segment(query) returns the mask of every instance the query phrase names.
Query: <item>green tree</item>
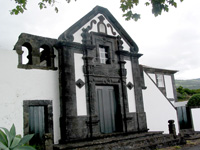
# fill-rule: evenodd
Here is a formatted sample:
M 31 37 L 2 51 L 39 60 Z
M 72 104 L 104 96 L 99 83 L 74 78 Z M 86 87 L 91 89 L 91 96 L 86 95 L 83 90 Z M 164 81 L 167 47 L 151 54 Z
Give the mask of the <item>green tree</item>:
M 189 95 L 197 94 L 196 93 L 196 91 L 192 89 L 185 88 L 184 91 Z
M 200 106 L 200 94 L 196 94 L 192 96 L 189 100 L 187 104 L 187 106 Z
M 185 93 L 184 92 L 184 88 L 181 86 L 180 85 L 177 89 L 177 92 L 181 94 Z
M 126 20 L 134 19 L 136 22 L 139 18 L 140 20 L 140 14 L 134 12 L 134 8 L 141 2 L 145 5 L 147 6 L 151 6 L 152 8 L 152 14 L 155 16 L 162 15 L 160 14 L 164 11 L 168 12 L 169 11 L 169 7 L 171 6 L 176 8 L 177 6 L 177 0 L 140 0 L 120 0 L 120 7 L 123 12 L 123 18 L 124 16 Z M 26 6 L 28 1 L 26 0 L 14 0 L 16 4 L 16 7 L 9 12 L 13 15 L 18 15 L 16 14 L 22 13 L 27 9 Z M 58 8 L 56 5 L 56 0 L 40 0 L 40 1 L 38 4 L 38 5 L 40 9 L 47 8 L 47 6 L 50 6 L 54 8 L 56 12 L 58 12 Z M 66 2 L 70 3 L 71 0 L 66 0 Z M 182 2 L 184 0 L 178 0 Z

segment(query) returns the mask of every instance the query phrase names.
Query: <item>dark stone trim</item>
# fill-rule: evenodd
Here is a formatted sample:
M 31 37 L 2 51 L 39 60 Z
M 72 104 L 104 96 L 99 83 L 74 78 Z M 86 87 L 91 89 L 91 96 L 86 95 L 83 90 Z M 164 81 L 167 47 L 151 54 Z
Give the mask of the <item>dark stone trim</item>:
M 119 55 L 121 55 L 130 57 L 134 57 L 138 58 L 142 56 L 143 54 L 138 53 L 134 53 L 127 51 L 124 50 L 120 50 L 115 52 Z
M 32 65 L 18 64 L 18 68 L 21 69 L 35 69 L 48 70 L 57 70 L 58 68 L 57 67 L 53 67 L 52 69 L 52 67 L 38 66 Z
M 52 100 L 24 100 L 23 102 L 23 106 L 24 122 L 24 133 L 25 135 L 29 134 L 29 106 L 45 106 L 47 110 L 46 114 L 44 115 L 47 115 L 47 122 L 45 122 L 47 128 L 45 129 L 46 131 L 46 133 L 50 133 L 52 136 L 52 141 L 54 140 L 53 137 L 54 133 L 53 135 L 53 111 Z
M 152 73 L 156 73 L 154 74 L 161 73 L 162 73 L 166 75 L 171 75 L 177 73 L 175 72 L 179 72 L 175 70 L 171 70 L 156 68 L 149 67 L 147 66 L 141 65 L 141 66 L 145 72 Z
M 85 50 L 84 49 L 92 50 L 97 46 L 93 45 L 85 44 L 84 45 L 79 43 L 66 41 L 59 41 L 54 45 L 55 47 L 55 48 L 59 49 L 65 46 L 68 48 L 79 49 Z
M 141 81 L 141 85 L 143 90 L 147 89 L 147 87 L 145 85 L 144 78 L 143 69 L 141 65 L 139 65 L 140 71 Z

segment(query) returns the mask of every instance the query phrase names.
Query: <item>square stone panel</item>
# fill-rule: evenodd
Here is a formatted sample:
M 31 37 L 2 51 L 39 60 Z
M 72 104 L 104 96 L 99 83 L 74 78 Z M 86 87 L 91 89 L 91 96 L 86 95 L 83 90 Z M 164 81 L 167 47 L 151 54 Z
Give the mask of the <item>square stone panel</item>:
M 127 85 L 127 87 L 131 90 L 134 86 L 130 81 Z
M 76 85 L 80 88 L 81 88 L 86 84 L 80 79 L 79 78 L 76 82 Z

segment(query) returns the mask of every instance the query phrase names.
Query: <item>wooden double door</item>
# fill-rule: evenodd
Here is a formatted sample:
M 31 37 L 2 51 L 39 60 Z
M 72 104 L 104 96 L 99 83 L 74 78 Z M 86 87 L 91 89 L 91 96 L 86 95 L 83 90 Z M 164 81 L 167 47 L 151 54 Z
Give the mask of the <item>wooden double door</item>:
M 112 86 L 96 86 L 96 94 L 98 105 L 98 113 L 100 121 L 100 129 L 101 133 L 107 133 L 120 132 L 122 129 L 122 121 L 121 117 L 120 106 L 116 96 L 117 95 L 114 87 Z

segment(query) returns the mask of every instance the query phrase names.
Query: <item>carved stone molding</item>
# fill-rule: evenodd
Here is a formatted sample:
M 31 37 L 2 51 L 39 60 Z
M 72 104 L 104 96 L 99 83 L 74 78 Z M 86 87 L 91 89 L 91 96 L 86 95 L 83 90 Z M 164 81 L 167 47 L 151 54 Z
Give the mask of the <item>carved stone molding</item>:
M 127 70 L 124 68 L 122 68 L 121 71 L 122 76 L 126 76 L 127 74 Z
M 91 42 L 90 35 L 88 31 L 90 31 L 86 28 L 87 29 L 83 28 L 82 31 L 84 32 L 81 33 L 82 39 L 82 43 L 85 44 L 91 44 Z
M 87 26 L 88 31 L 92 29 L 93 28 L 93 24 L 96 24 L 97 23 L 96 20 L 93 20 L 91 21 L 89 26 Z
M 120 83 L 120 79 L 116 78 L 117 79 L 107 77 L 105 78 L 94 78 L 93 81 L 97 83 L 109 84 L 116 83 Z
M 117 36 L 118 47 L 119 51 L 123 50 L 123 45 L 122 47 L 123 43 L 123 42 L 120 36 Z

